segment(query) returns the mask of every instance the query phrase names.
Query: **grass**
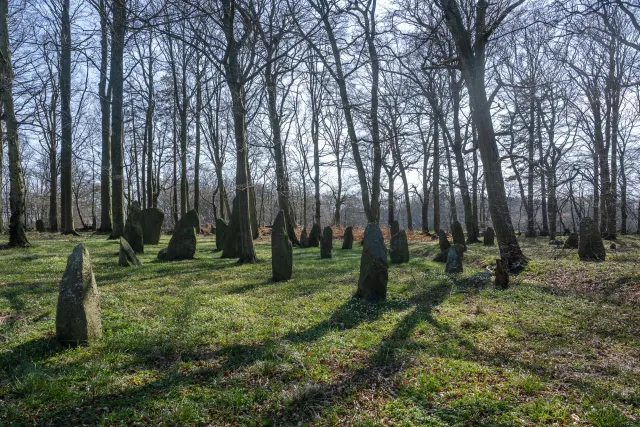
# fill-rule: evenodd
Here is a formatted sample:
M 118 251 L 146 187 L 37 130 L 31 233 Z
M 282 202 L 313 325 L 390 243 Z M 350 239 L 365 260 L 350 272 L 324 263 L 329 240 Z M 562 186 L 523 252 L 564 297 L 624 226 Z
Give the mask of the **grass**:
M 0 251 L 0 425 L 162 425 L 377 425 L 384 424 L 447 426 L 578 425 L 613 426 L 640 424 L 640 311 L 638 307 L 640 238 L 624 236 L 605 263 L 579 263 L 576 251 L 564 251 L 547 245 L 544 238 L 520 240 L 531 264 L 507 292 L 495 289 L 484 266 L 493 264 L 498 250 L 473 244 L 465 255 L 465 273 L 452 278 L 443 273 L 443 265 L 430 262 L 437 243 L 418 239 L 411 242 L 412 262 L 390 267 L 388 301 L 374 305 L 352 298 L 358 274 L 361 246 L 344 252 L 336 242 L 333 259 L 320 260 L 318 248 L 294 249 L 294 279 L 283 283 L 270 283 L 270 247 L 265 241 L 257 243 L 258 264 L 237 266 L 233 260 L 220 260 L 211 237 L 200 236 L 195 260 L 167 263 L 155 261 L 160 246 L 147 246 L 140 268 L 117 268 L 118 243 L 87 234 L 79 238 L 32 234 L 32 248 Z M 87 347 L 65 348 L 54 340 L 57 287 L 70 252 L 80 240 L 88 244 L 101 297 L 104 339 Z

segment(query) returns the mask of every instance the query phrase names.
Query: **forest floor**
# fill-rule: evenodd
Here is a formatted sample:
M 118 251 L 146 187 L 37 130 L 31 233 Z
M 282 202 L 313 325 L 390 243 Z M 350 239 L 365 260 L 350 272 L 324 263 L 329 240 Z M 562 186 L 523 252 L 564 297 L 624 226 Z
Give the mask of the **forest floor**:
M 615 426 L 640 425 L 640 239 L 636 236 L 622 236 L 615 252 L 608 249 L 607 262 L 580 263 L 576 251 L 552 248 L 544 238 L 520 240 L 530 264 L 507 291 L 496 290 L 485 266 L 494 264 L 498 249 L 471 244 L 465 256 L 465 273 L 452 278 L 443 273 L 444 265 L 431 262 L 438 242 L 413 238 L 410 263 L 390 267 L 388 301 L 374 305 L 352 298 L 358 277 L 361 246 L 344 252 L 336 240 L 333 259 L 320 259 L 318 248 L 294 249 L 294 279 L 283 283 L 270 283 L 270 247 L 266 238 L 256 244 L 260 264 L 239 266 L 214 252 L 213 236 L 200 236 L 195 260 L 166 263 L 156 261 L 157 252 L 169 239 L 164 235 L 161 246 L 146 246 L 141 268 L 117 268 L 118 243 L 98 236 L 69 237 L 32 233 L 30 249 L 0 250 L 0 424 L 55 425 L 265 425 L 378 425 L 382 424 L 451 426 L 574 425 Z M 58 285 L 73 246 L 84 240 L 89 250 L 101 296 L 103 339 L 89 346 L 68 349 L 55 342 L 55 315 Z

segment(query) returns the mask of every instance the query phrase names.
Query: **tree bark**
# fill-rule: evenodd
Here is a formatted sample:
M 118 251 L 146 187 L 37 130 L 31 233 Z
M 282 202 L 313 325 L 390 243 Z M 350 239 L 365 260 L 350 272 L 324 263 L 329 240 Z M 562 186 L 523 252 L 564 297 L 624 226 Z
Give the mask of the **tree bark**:
M 29 243 L 26 233 L 25 220 L 25 196 L 23 186 L 23 178 L 18 135 L 18 125 L 15 114 L 13 98 L 13 81 L 14 77 L 9 40 L 8 17 L 8 0 L 0 0 L 0 100 L 2 104 L 7 131 L 9 172 L 10 213 L 9 226 L 9 246 L 27 247 Z
M 72 122 L 70 102 L 71 102 L 71 34 L 69 10 L 69 0 L 62 0 L 60 44 L 61 51 L 60 58 L 60 77 L 61 119 L 61 155 L 60 159 L 61 181 L 61 232 L 64 234 L 75 234 L 73 215 L 72 159 Z
M 123 131 L 124 127 L 123 106 L 123 74 L 124 66 L 123 62 L 126 25 L 126 0 L 114 0 L 112 10 L 113 17 L 112 22 L 112 44 L 110 78 L 110 84 L 112 88 L 112 109 L 111 132 L 112 136 L 111 149 L 111 155 L 113 164 L 112 187 L 112 198 L 113 220 L 111 238 L 116 239 L 122 236 L 124 231 L 124 177 L 123 164 L 124 160 L 123 149 Z
M 251 227 L 251 203 L 248 164 L 248 148 L 246 130 L 246 113 L 244 80 L 243 71 L 238 58 L 241 47 L 235 39 L 234 23 L 235 7 L 235 0 L 222 0 L 223 16 L 222 20 L 223 30 L 227 44 L 227 52 L 225 64 L 225 75 L 231 96 L 236 148 L 236 197 L 238 201 L 238 234 L 239 263 L 256 263 L 257 259 L 253 243 L 253 235 Z
M 108 23 L 106 5 L 106 0 L 100 0 L 99 6 L 101 33 L 101 55 L 99 88 L 99 95 L 101 115 L 101 137 L 102 141 L 101 176 L 101 188 L 100 192 L 101 210 L 101 218 L 99 231 L 109 234 L 112 230 L 112 207 L 111 184 L 111 133 L 110 126 L 111 104 L 111 83 L 107 89 L 108 55 Z

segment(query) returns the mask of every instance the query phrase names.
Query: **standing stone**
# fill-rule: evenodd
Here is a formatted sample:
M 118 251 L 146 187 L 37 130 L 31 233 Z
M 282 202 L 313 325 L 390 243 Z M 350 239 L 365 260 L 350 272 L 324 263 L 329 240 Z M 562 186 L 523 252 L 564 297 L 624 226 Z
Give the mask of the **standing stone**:
M 463 272 L 462 257 L 462 253 L 459 248 L 459 245 L 455 244 L 449 249 L 447 253 L 447 259 L 445 267 L 445 273 L 459 273 Z
M 140 266 L 141 264 L 137 257 L 135 253 L 127 241 L 122 237 L 120 237 L 120 244 L 118 265 L 126 267 L 131 266 Z
M 466 250 L 466 246 L 463 228 L 462 227 L 459 221 L 455 221 L 452 225 L 452 234 L 454 246 L 456 244 L 461 245 L 464 249 L 465 252 Z
M 392 237 L 400 231 L 400 228 L 399 223 L 397 220 L 393 220 L 391 224 L 390 230 L 391 236 L 389 237 Z
M 588 217 L 584 217 L 580 222 L 578 254 L 581 260 L 597 260 L 604 261 L 606 256 L 603 242 L 599 230 L 592 218 Z
M 143 232 L 141 221 L 141 211 L 139 202 L 135 201 L 131 203 L 125 225 L 124 236 L 131 246 L 135 253 L 144 253 Z
M 46 227 L 44 222 L 42 219 L 38 219 L 36 222 L 36 230 L 41 233 L 46 232 Z
M 407 236 L 405 230 L 401 230 L 393 235 L 391 239 L 390 246 L 390 258 L 392 264 L 398 264 L 405 263 L 409 262 L 410 257 L 409 252 Z
M 198 212 L 192 209 L 183 216 L 177 223 L 173 234 L 169 242 L 169 246 L 158 253 L 158 258 L 167 261 L 188 259 L 192 259 L 196 251 L 197 241 L 196 233 L 200 226 Z
M 271 237 L 272 255 L 272 278 L 274 282 L 285 281 L 290 279 L 292 275 L 292 268 L 293 260 L 292 245 L 286 232 L 284 218 L 284 212 L 280 210 L 275 219 L 273 225 Z
M 495 232 L 493 228 L 492 227 L 488 227 L 484 233 L 483 236 L 483 242 L 485 246 L 491 246 L 495 245 Z
M 303 228 L 300 239 L 300 246 L 301 248 L 305 248 L 309 247 L 309 239 L 306 228 Z
M 56 315 L 56 337 L 61 343 L 75 345 L 92 341 L 101 337 L 101 314 L 98 291 L 92 269 L 89 253 L 84 244 L 80 242 L 68 258 L 67 265 L 60 284 Z
M 353 228 L 354 227 L 350 226 L 345 229 L 345 231 L 343 237 L 343 244 L 342 249 L 352 249 L 353 241 L 354 240 L 353 233 Z
M 378 225 L 374 223 L 369 223 L 365 229 L 360 267 L 360 271 L 357 291 L 355 296 L 360 297 L 373 302 L 386 299 L 388 278 L 388 270 L 387 251 L 382 233 Z
M 501 289 L 507 289 L 509 286 L 509 274 L 506 261 L 500 259 L 496 259 L 495 282 L 496 286 Z
M 161 237 L 162 229 L 164 222 L 165 216 L 162 210 L 158 208 L 148 208 L 141 211 L 141 224 L 143 232 L 143 244 L 158 245 Z
M 328 258 L 332 258 L 333 238 L 333 233 L 331 227 L 327 226 L 323 229 L 323 233 L 320 247 L 321 253 L 321 258 L 325 259 Z
M 440 251 L 442 252 L 446 252 L 451 246 L 450 242 L 449 242 L 446 234 L 441 228 L 438 232 L 438 236 Z
M 320 242 L 321 236 L 321 229 L 319 224 L 315 223 L 314 223 L 310 232 L 309 237 L 309 247 L 318 247 Z
M 229 228 L 226 222 L 220 218 L 216 218 L 216 250 L 218 251 L 222 250 L 227 233 Z
M 579 245 L 579 238 L 577 233 L 570 233 L 567 238 L 567 239 L 564 244 L 563 248 L 566 249 L 578 249 Z

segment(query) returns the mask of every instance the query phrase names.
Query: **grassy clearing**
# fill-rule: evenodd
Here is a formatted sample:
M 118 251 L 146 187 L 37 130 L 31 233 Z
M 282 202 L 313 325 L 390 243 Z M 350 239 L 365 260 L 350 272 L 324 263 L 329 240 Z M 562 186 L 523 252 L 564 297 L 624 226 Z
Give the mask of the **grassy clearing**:
M 77 238 L 33 234 L 31 249 L 0 251 L 0 424 L 76 425 L 80 424 L 255 425 L 274 424 L 357 425 L 572 425 L 617 426 L 640 424 L 640 311 L 638 307 L 640 239 L 626 236 L 606 263 L 578 263 L 576 252 L 553 249 L 542 238 L 521 241 L 532 263 L 507 292 L 495 290 L 484 267 L 494 262 L 498 250 L 473 244 L 465 257 L 465 273 L 454 278 L 443 275 L 443 265 L 430 262 L 436 243 L 413 241 L 411 263 L 390 268 L 389 301 L 375 305 L 352 299 L 358 272 L 360 245 L 352 251 L 334 250 L 334 259 L 320 260 L 318 249 L 294 250 L 294 280 L 276 284 L 270 282 L 270 246 L 262 241 L 256 246 L 260 264 L 239 266 L 214 254 L 212 237 L 200 237 L 196 260 L 168 263 L 155 261 L 159 247 L 147 246 L 140 269 L 117 268 L 118 243 L 87 235 Z M 58 345 L 54 337 L 57 288 L 69 253 L 80 240 L 88 245 L 101 295 L 104 338 L 92 346 L 69 349 Z

